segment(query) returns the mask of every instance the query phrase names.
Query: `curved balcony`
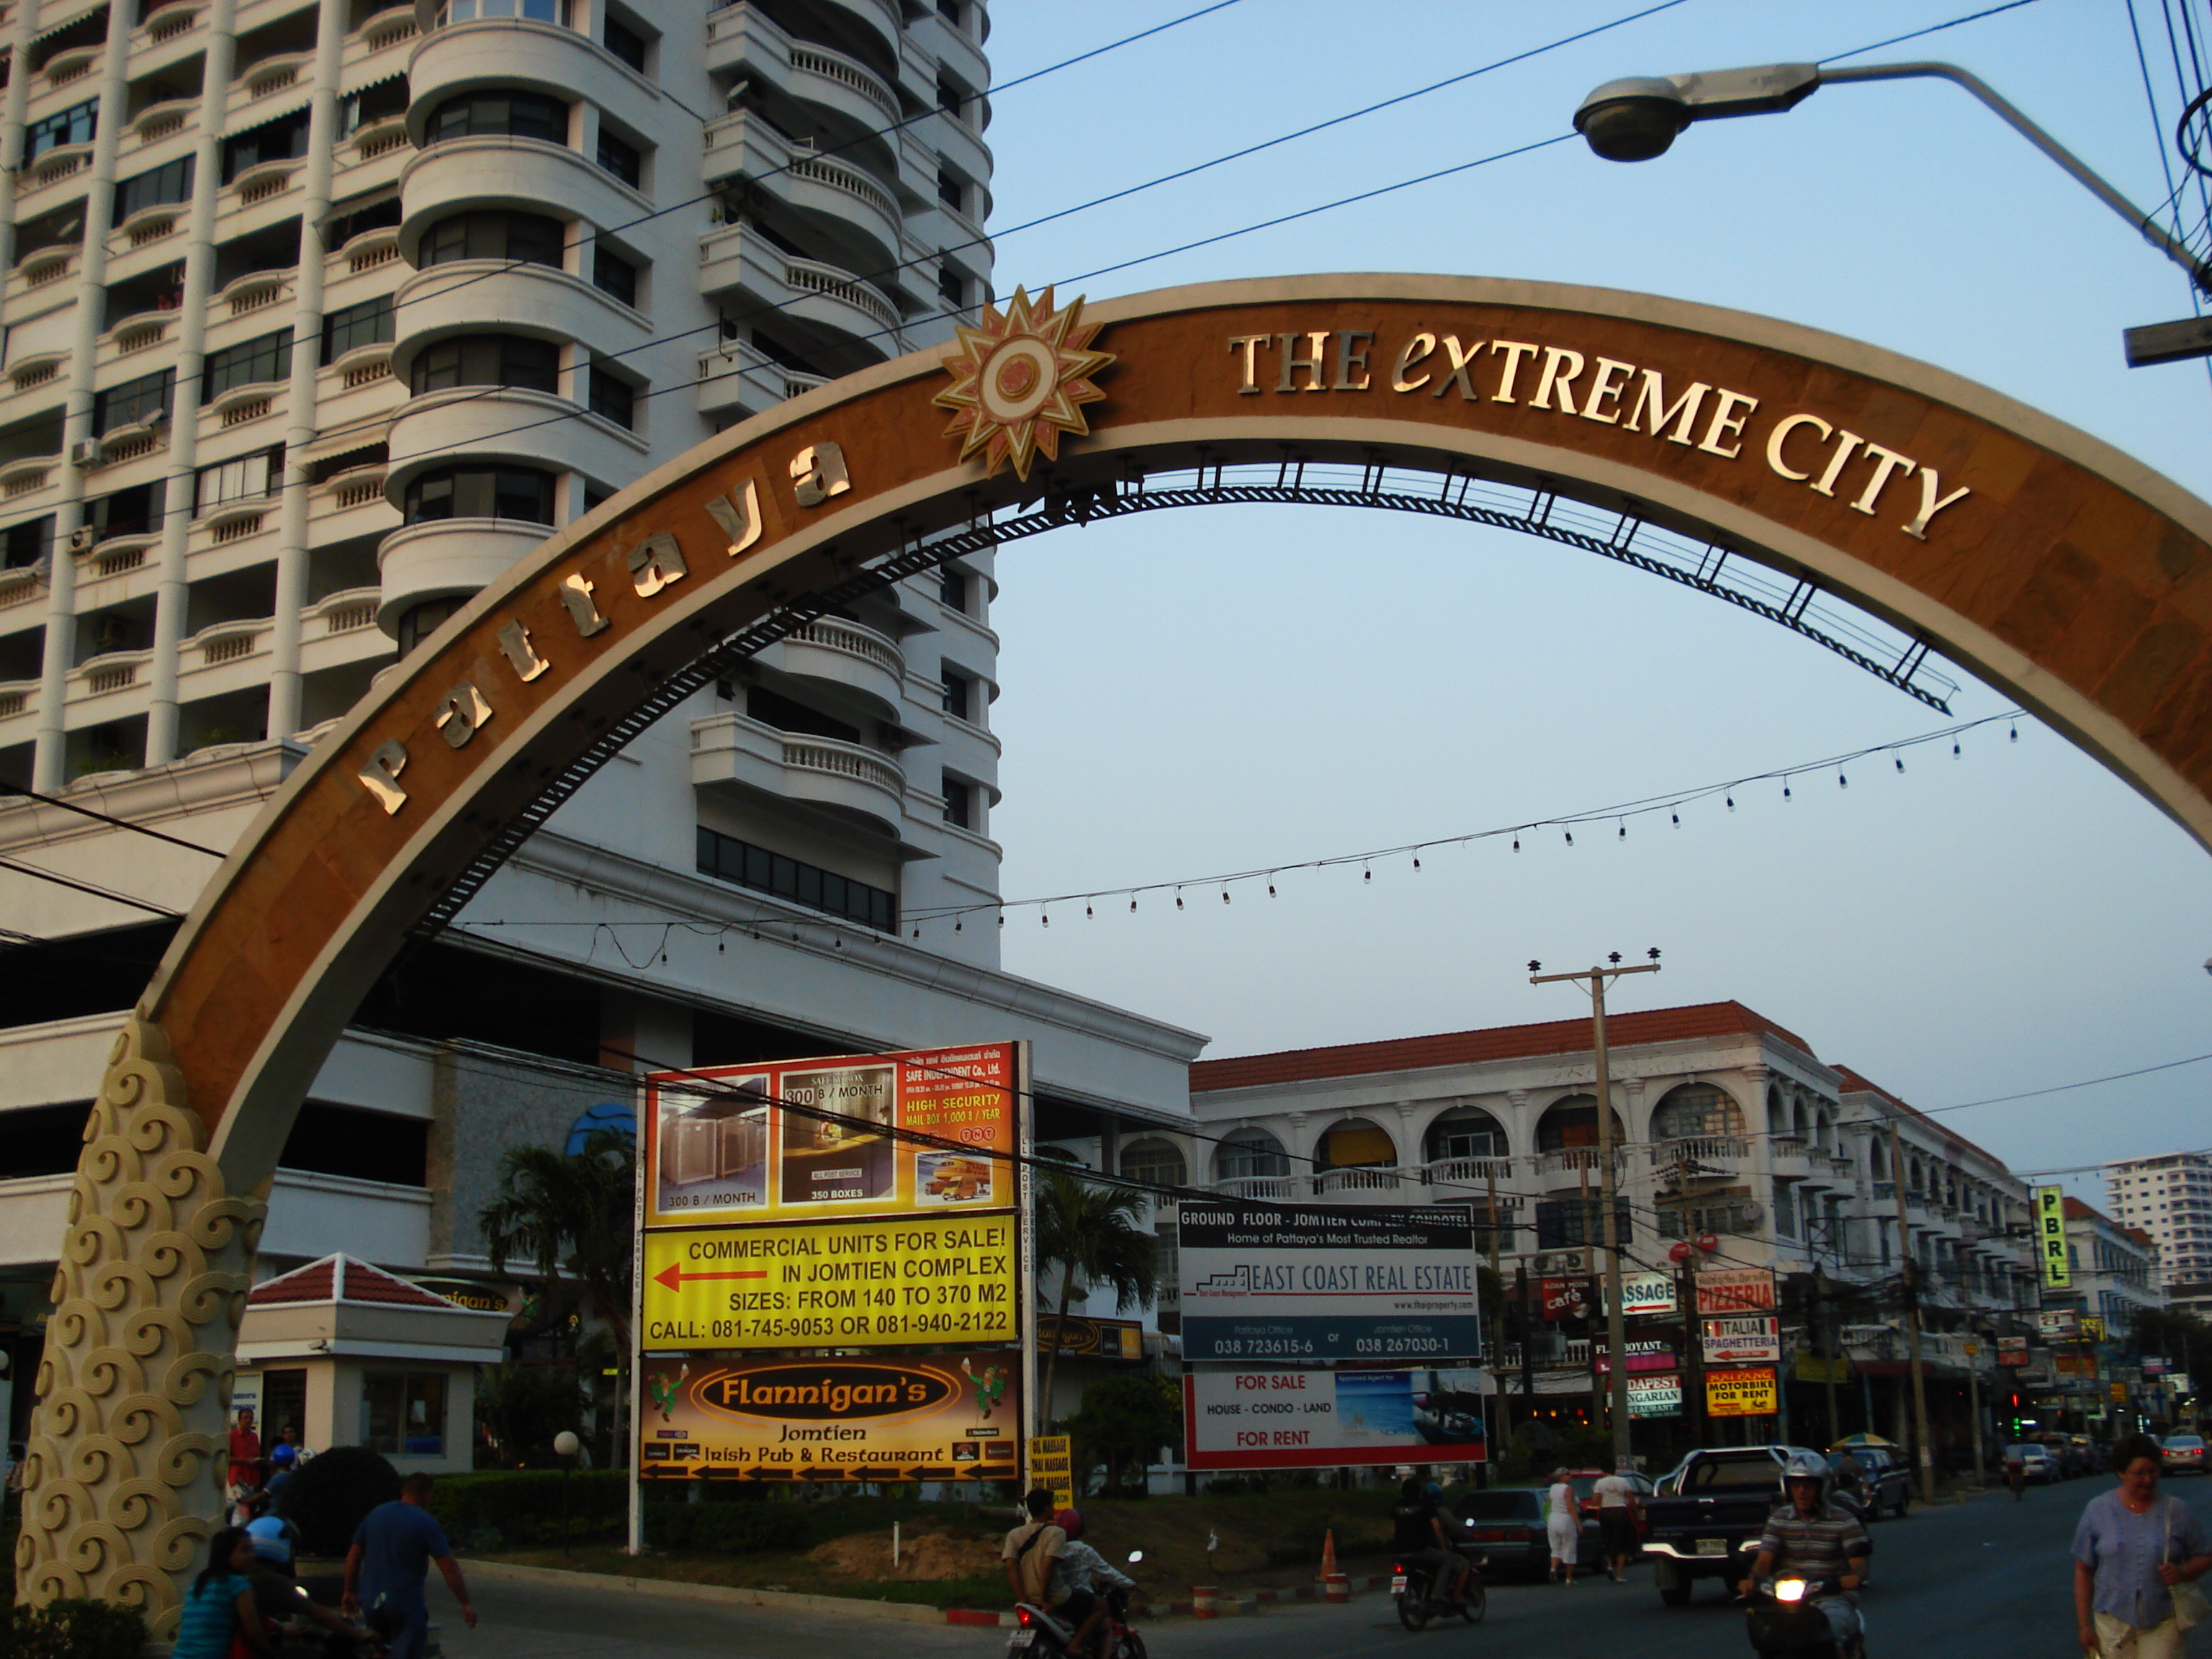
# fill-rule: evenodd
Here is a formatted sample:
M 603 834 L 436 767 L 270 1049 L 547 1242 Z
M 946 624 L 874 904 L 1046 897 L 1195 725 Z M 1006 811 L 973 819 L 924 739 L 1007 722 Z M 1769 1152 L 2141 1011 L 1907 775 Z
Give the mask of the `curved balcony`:
M 863 239 L 867 244 L 862 261 L 869 270 L 891 267 L 900 261 L 902 213 L 889 191 L 846 159 L 817 155 L 810 149 L 795 147 L 748 112 L 737 112 L 707 127 L 703 176 L 708 183 L 732 175 L 777 179 L 777 193 L 790 207 L 819 224 L 827 234 L 848 242 Z
M 1218 1179 L 1212 1183 L 1212 1190 L 1221 1195 L 1242 1199 L 1276 1200 L 1290 1200 L 1308 1196 L 1304 1189 L 1309 1183 L 1297 1176 L 1247 1176 Z
M 311 70 L 315 55 L 309 52 L 274 56 L 254 64 L 240 76 L 249 100 L 292 88 L 298 83 L 302 71 Z
M 904 669 L 903 654 L 895 641 L 872 629 L 842 619 L 825 617 L 808 623 L 759 653 L 761 663 L 789 673 L 833 683 L 866 697 L 887 720 L 896 716 Z
M 48 560 L 41 560 L 34 564 L 0 571 L 0 612 L 42 601 L 47 592 L 51 567 Z
M 0 684 L 0 724 L 27 719 L 36 712 L 40 683 L 37 678 Z
M 1400 1189 L 1401 1171 L 1395 1167 L 1356 1167 L 1325 1170 L 1316 1174 L 1311 1183 L 1313 1196 L 1358 1201 L 1395 1201 Z
M 878 132 L 904 118 L 896 91 L 880 75 L 845 54 L 818 45 L 798 42 L 754 6 L 726 6 L 708 14 L 705 64 L 711 74 L 757 76 L 836 116 L 860 132 Z
M 702 294 L 736 289 L 746 305 L 772 307 L 843 334 L 887 358 L 905 350 L 897 311 L 879 291 L 848 271 L 786 254 L 763 240 L 747 226 L 733 225 L 702 236 L 700 279 Z
M 1656 1143 L 1650 1153 L 1655 1167 L 1662 1176 L 1684 1168 L 1692 1178 L 1701 1175 L 1734 1175 L 1751 1158 L 1750 1143 L 1743 1138 L 1732 1136 L 1692 1136 Z
M 149 105 L 128 124 L 128 129 L 142 146 L 150 145 L 181 131 L 196 118 L 200 101 L 196 99 L 170 99 Z
M 650 340 L 651 326 L 641 316 L 574 275 L 538 264 L 512 264 L 501 260 L 461 260 L 438 264 L 408 277 L 395 292 L 393 307 L 402 330 L 391 348 L 392 373 L 405 381 L 415 358 L 425 346 L 448 336 L 498 331 L 585 344 L 609 356 L 631 350 Z
M 515 520 L 478 518 L 457 518 L 402 527 L 385 538 L 379 549 L 380 586 L 375 623 L 387 635 L 397 637 L 398 618 L 411 606 L 434 599 L 472 595 L 491 583 L 553 533 L 555 526 Z
M 107 653 L 88 659 L 68 672 L 69 699 L 72 703 L 144 687 L 153 653 L 149 648 L 133 651 Z
M 265 161 L 240 172 L 227 188 L 232 199 L 240 209 L 270 202 L 291 191 L 298 176 L 304 173 L 306 165 L 303 160 L 290 158 Z
M 197 27 L 206 8 L 198 0 L 171 0 L 171 3 L 163 3 L 148 14 L 137 32 L 143 40 L 133 39 L 134 59 L 138 52 L 153 46 L 161 46 L 179 40 Z
M 583 98 L 635 131 L 651 131 L 659 118 L 662 100 L 655 88 L 579 31 L 530 21 L 501 19 L 447 24 L 434 30 L 416 46 L 409 59 L 407 131 L 417 147 L 425 146 L 428 117 L 446 97 L 477 88 L 493 87 L 544 92 L 568 102 Z
M 179 649 L 179 677 L 191 683 L 195 696 L 217 695 L 235 682 L 240 688 L 265 680 L 267 671 L 260 660 L 269 656 L 274 629 L 274 619 L 262 618 L 216 623 L 181 643 Z
M 894 759 L 860 744 L 781 731 L 738 714 L 723 714 L 693 721 L 691 765 L 694 787 L 733 788 L 811 803 L 881 836 L 899 836 L 905 785 L 904 773 Z
M 58 52 L 47 61 L 42 72 L 48 88 L 57 88 L 87 76 L 99 65 L 105 49 L 100 46 L 88 46 Z
M 89 166 L 94 148 L 91 143 L 76 143 L 54 146 L 22 168 L 21 188 L 26 196 L 46 189 L 70 178 Z
M 405 213 L 398 244 L 404 257 L 413 264 L 426 226 L 455 211 L 475 209 L 517 209 L 571 222 L 579 219 L 598 226 L 625 223 L 652 213 L 652 204 L 571 149 L 538 140 L 496 137 L 447 139 L 415 155 L 401 170 L 399 182 Z
M 1504 1183 L 1510 1182 L 1513 1159 L 1510 1157 L 1483 1158 L 1476 1158 L 1439 1160 L 1419 1166 L 1418 1176 L 1424 1184 L 1486 1185 L 1492 1180 Z M 1502 1195 L 1499 1202 L 1503 1206 L 1509 1200 Z
M 409 399 L 392 410 L 387 440 L 391 459 L 386 488 L 388 499 L 398 501 L 412 477 L 428 467 L 487 459 L 559 470 L 578 471 L 600 479 L 631 477 L 639 471 L 647 449 L 644 441 L 554 395 L 512 387 L 474 386 L 454 388 Z
M 91 581 L 125 574 L 145 568 L 151 552 L 160 545 L 161 537 L 155 533 L 136 533 L 108 537 L 76 556 L 82 580 Z

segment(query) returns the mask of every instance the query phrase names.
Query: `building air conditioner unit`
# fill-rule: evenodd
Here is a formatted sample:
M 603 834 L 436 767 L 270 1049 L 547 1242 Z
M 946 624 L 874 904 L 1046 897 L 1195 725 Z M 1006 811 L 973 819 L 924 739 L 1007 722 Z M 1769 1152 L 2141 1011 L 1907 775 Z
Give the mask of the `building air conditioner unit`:
M 1743 1224 L 1756 1227 L 1764 1221 L 1765 1214 L 1764 1208 L 1758 1201 L 1752 1200 L 1744 1202 L 1739 1207 L 1739 1216 Z
M 1591 1253 L 1578 1249 L 1540 1253 L 1532 1258 L 1531 1270 L 1541 1274 L 1565 1278 L 1585 1277 L 1595 1271 Z
M 81 467 L 97 466 L 102 459 L 102 446 L 99 438 L 87 438 L 77 441 L 71 447 L 70 458 L 72 465 Z
M 87 551 L 95 544 L 96 533 L 91 526 L 83 526 L 72 531 L 70 535 L 68 542 L 69 550 L 73 553 L 82 553 Z

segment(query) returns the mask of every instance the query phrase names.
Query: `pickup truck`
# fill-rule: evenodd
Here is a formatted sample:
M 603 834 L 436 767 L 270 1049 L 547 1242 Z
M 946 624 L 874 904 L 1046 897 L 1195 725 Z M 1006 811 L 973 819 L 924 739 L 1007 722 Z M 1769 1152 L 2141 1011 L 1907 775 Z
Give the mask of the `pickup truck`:
M 1655 1565 L 1656 1583 L 1663 1602 L 1672 1607 L 1688 1604 L 1698 1578 L 1721 1578 L 1730 1589 L 1747 1573 L 1757 1541 L 1771 1511 L 1786 1500 L 1780 1477 L 1788 1458 L 1805 1449 L 1775 1444 L 1693 1451 L 1674 1474 L 1675 1496 L 1654 1496 L 1643 1500 L 1647 1524 L 1643 1549 Z M 1832 1490 L 1832 1501 L 1863 1515 L 1859 1505 Z

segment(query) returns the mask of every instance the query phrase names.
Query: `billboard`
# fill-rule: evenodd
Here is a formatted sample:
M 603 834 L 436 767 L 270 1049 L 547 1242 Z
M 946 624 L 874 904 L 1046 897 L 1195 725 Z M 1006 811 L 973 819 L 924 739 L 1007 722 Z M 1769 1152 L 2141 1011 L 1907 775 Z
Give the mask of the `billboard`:
M 2042 1285 L 2047 1289 L 2063 1289 L 2070 1286 L 2071 1264 L 2064 1230 L 2064 1188 L 2056 1185 L 2042 1185 L 2033 1189 L 2035 1237 Z
M 1064 1318 L 1042 1313 L 1036 1317 L 1039 1351 L 1055 1348 L 1060 1354 L 1139 1362 L 1144 1358 L 1143 1330 L 1140 1322 L 1071 1315 Z
M 1749 1361 L 1776 1362 L 1780 1358 L 1780 1336 L 1778 1318 L 1770 1316 L 1737 1316 L 1702 1319 L 1703 1356 L 1707 1364 L 1730 1364 Z
M 1623 1314 L 1629 1316 L 1671 1315 L 1676 1311 L 1678 1304 L 1675 1278 L 1670 1273 L 1624 1273 L 1622 1279 Z
M 1625 1369 L 1631 1374 L 1674 1371 L 1679 1363 L 1673 1343 L 1662 1339 L 1638 1338 L 1625 1341 Z M 1600 1375 L 1610 1373 L 1610 1354 L 1601 1344 L 1592 1344 L 1592 1370 Z
M 1707 1372 L 1705 1378 L 1707 1413 L 1711 1416 L 1741 1416 L 1776 1414 L 1778 1408 L 1778 1374 L 1773 1367 L 1757 1367 Z
M 1018 1045 L 1004 1043 L 650 1074 L 646 1080 L 643 1157 L 647 1226 L 723 1224 L 822 1216 L 1006 1208 L 1012 1206 Z M 900 1130 L 954 1144 L 935 1148 L 901 1139 Z
M 1452 1370 L 1238 1370 L 1186 1372 L 1184 1380 L 1186 1466 L 1194 1470 L 1286 1468 L 1486 1461 L 1486 1454 L 1480 1373 Z
M 640 1304 L 641 1346 L 647 1352 L 1007 1342 L 1017 1340 L 1017 1251 L 1013 1216 L 950 1212 L 866 1220 L 808 1222 L 751 1227 L 647 1230 L 643 1235 Z
M 1010 1351 L 882 1358 L 830 1357 L 703 1362 L 668 1358 L 646 1359 L 641 1372 L 638 1469 L 644 1479 L 740 1476 L 758 1480 L 1014 1480 L 1020 1471 L 1019 1354 Z
M 1704 1270 L 1694 1275 L 1696 1312 L 1701 1316 L 1723 1316 L 1772 1311 L 1777 1306 L 1774 1275 L 1769 1268 Z
M 1631 1376 L 1628 1380 L 1628 1401 L 1631 1418 L 1674 1417 L 1681 1414 L 1683 1401 L 1682 1379 L 1679 1372 L 1644 1376 Z
M 1480 1355 L 1473 1225 L 1466 1210 L 1454 1207 L 1284 1206 L 1237 1201 L 1186 1200 L 1180 1206 L 1179 1263 L 1184 1358 L 1188 1361 L 1288 1358 L 1431 1359 Z

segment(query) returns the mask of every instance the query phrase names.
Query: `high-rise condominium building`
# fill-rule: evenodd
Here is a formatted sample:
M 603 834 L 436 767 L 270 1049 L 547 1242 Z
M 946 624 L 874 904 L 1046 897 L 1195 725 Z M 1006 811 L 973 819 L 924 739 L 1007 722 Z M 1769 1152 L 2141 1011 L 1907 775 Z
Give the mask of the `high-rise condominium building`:
M 2103 1166 L 2108 1208 L 2123 1224 L 2146 1231 L 2158 1245 L 2159 1270 L 2166 1284 L 2212 1279 L 2212 1156 L 2197 1152 L 2174 1152 L 2150 1158 L 2109 1163 Z
M 35 800 L 0 808 L 0 858 L 46 872 L 0 874 L 0 1329 L 28 1376 L 82 1123 L 112 1033 L 213 864 L 300 756 L 397 659 L 549 532 L 712 434 L 843 373 L 941 341 L 989 295 L 987 15 L 976 0 L 3 0 L 0 204 L 0 779 L 175 838 L 159 841 Z M 818 619 L 664 720 L 552 819 L 438 942 L 410 951 L 378 988 L 307 1099 L 283 1160 L 263 1252 L 273 1269 L 341 1249 L 398 1271 L 488 1272 L 475 1223 L 506 1145 L 560 1138 L 638 1068 L 1012 1037 L 1033 1042 L 1042 1131 L 1093 1133 L 1117 1114 L 1182 1115 L 1192 1035 L 1002 974 L 993 916 L 913 923 L 997 897 L 994 570 L 986 553 Z

